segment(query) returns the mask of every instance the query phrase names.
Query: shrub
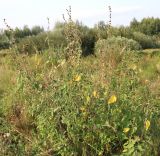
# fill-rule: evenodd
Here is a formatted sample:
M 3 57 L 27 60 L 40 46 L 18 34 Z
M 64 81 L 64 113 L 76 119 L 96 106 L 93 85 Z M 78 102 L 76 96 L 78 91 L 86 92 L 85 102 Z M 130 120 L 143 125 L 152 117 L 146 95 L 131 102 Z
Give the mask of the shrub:
M 63 14 L 63 16 L 64 22 L 65 20 L 64 32 L 67 43 L 67 47 L 65 49 L 65 54 L 66 60 L 70 61 L 72 65 L 76 62 L 79 61 L 79 57 L 80 58 L 82 54 L 81 45 L 81 40 L 80 35 L 81 37 L 81 32 L 79 31 L 78 26 L 72 19 L 71 8 L 71 7 L 70 5 L 68 10 L 66 9 L 67 10 L 68 18 L 67 20 Z
M 4 34 L 0 34 L 0 50 L 3 49 L 8 49 L 10 45 L 8 37 Z
M 150 36 L 144 34 L 140 32 L 134 32 L 133 35 L 133 39 L 137 41 L 142 47 L 143 49 L 152 48 L 156 48 L 156 42 L 154 38 Z
M 48 45 L 45 39 L 46 39 L 47 35 L 46 33 L 42 33 L 44 34 L 40 34 L 36 36 L 32 36 L 24 38 L 19 41 L 19 43 L 17 43 L 17 48 L 19 52 L 19 53 L 23 53 L 32 54 L 38 52 L 36 51 L 41 51 L 47 49 L 48 47 Z
M 64 35 L 64 31 L 63 28 L 58 28 L 60 29 L 55 29 L 51 32 L 48 33 L 48 36 L 50 48 L 53 47 L 57 49 L 57 48 L 61 47 L 65 47 L 67 45 L 66 40 Z
M 25 53 L 32 54 L 38 52 L 36 51 L 41 51 L 45 50 L 49 48 L 53 48 L 58 49 L 63 47 L 66 46 L 66 41 L 61 31 L 56 30 L 56 31 L 46 33 L 42 33 L 36 36 L 31 36 L 21 39 L 17 45 L 18 51 L 21 53 Z
M 88 28 L 87 30 L 87 28 L 82 30 L 82 34 L 81 39 L 82 43 L 81 48 L 82 46 L 82 55 L 85 56 L 92 54 L 94 54 L 94 50 L 96 39 L 96 35 L 94 31 L 94 30 Z
M 1 42 L 0 43 L 0 50 L 4 49 L 8 49 L 10 45 L 9 42 L 5 41 Z
M 138 42 L 135 41 L 131 39 L 129 39 L 122 37 L 111 37 L 111 38 L 100 40 L 96 43 L 95 51 L 97 55 L 101 50 L 104 51 L 109 51 L 114 49 L 114 50 L 119 52 L 119 53 L 123 50 L 127 51 L 128 50 L 137 50 L 141 49 L 141 47 Z
M 111 29 L 113 35 L 115 36 L 119 36 L 124 37 L 130 39 L 132 38 L 132 32 L 130 28 L 131 27 L 127 27 L 122 26 L 118 27 L 113 27 L 112 30 Z

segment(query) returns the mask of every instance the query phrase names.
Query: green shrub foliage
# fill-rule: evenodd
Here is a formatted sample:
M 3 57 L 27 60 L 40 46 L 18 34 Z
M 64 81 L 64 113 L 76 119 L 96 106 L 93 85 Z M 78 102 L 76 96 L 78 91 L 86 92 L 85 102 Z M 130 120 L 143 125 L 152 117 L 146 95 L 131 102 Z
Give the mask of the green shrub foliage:
M 117 51 L 116 49 L 118 49 L 119 53 L 123 50 L 127 51 L 130 50 L 140 50 L 141 48 L 140 44 L 137 42 L 131 39 L 129 39 L 122 37 L 118 36 L 120 37 L 112 37 L 105 40 L 106 39 L 99 40 L 97 41 L 95 49 L 97 55 L 99 52 L 99 51 L 103 50 L 104 51 L 109 51 L 115 49 Z
M 146 35 L 140 32 L 134 32 L 133 35 L 134 40 L 135 40 L 141 45 L 143 49 L 150 48 L 156 48 L 157 47 L 156 44 L 156 40 L 151 36 Z

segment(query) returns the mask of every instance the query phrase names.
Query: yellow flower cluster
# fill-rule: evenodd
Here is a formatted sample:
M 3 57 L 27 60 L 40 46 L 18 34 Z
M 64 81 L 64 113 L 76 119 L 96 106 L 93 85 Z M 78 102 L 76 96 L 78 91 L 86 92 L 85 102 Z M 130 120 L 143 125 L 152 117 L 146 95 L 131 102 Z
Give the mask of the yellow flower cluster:
M 117 101 L 117 97 L 114 95 L 113 95 L 109 98 L 108 103 L 109 104 L 113 104 Z
M 86 108 L 87 107 L 83 106 L 80 108 L 80 112 L 81 111 L 84 118 L 87 118 L 88 117 L 88 113 Z
M 130 69 L 135 70 L 137 69 L 137 66 L 135 64 L 131 64 L 130 67 Z
M 130 130 L 130 128 L 124 128 L 123 131 L 124 133 L 128 133 Z
M 146 131 L 149 129 L 150 125 L 150 121 L 148 120 L 146 120 L 145 123 L 145 127 Z
M 92 94 L 94 98 L 99 98 L 99 96 L 97 92 L 97 91 L 94 90 Z
M 81 80 L 81 76 L 80 75 L 76 75 L 74 79 L 74 81 L 79 82 Z

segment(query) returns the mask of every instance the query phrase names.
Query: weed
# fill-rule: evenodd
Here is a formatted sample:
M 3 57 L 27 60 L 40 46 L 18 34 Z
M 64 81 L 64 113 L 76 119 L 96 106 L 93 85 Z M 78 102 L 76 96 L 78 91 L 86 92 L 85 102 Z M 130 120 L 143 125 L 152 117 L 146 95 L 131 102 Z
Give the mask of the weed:
M 79 57 L 80 58 L 82 53 L 81 46 L 80 31 L 78 29 L 77 25 L 73 22 L 71 12 L 71 6 L 68 7 L 70 8 L 65 10 L 67 10 L 68 18 L 69 19 L 65 19 L 65 17 L 63 14 L 63 18 L 65 22 L 65 26 L 64 30 L 67 41 L 67 48 L 65 49 L 66 53 L 66 59 L 70 61 L 74 64 L 73 62 L 75 61 L 75 62 L 79 61 Z

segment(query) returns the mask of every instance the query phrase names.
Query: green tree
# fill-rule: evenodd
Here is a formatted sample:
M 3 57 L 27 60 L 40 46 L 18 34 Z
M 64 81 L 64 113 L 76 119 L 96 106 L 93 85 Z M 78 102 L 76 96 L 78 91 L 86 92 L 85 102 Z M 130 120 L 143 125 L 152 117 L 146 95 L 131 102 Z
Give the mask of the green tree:
M 39 26 L 34 26 L 31 30 L 31 34 L 34 35 L 36 35 L 42 32 L 44 32 L 44 28 Z

